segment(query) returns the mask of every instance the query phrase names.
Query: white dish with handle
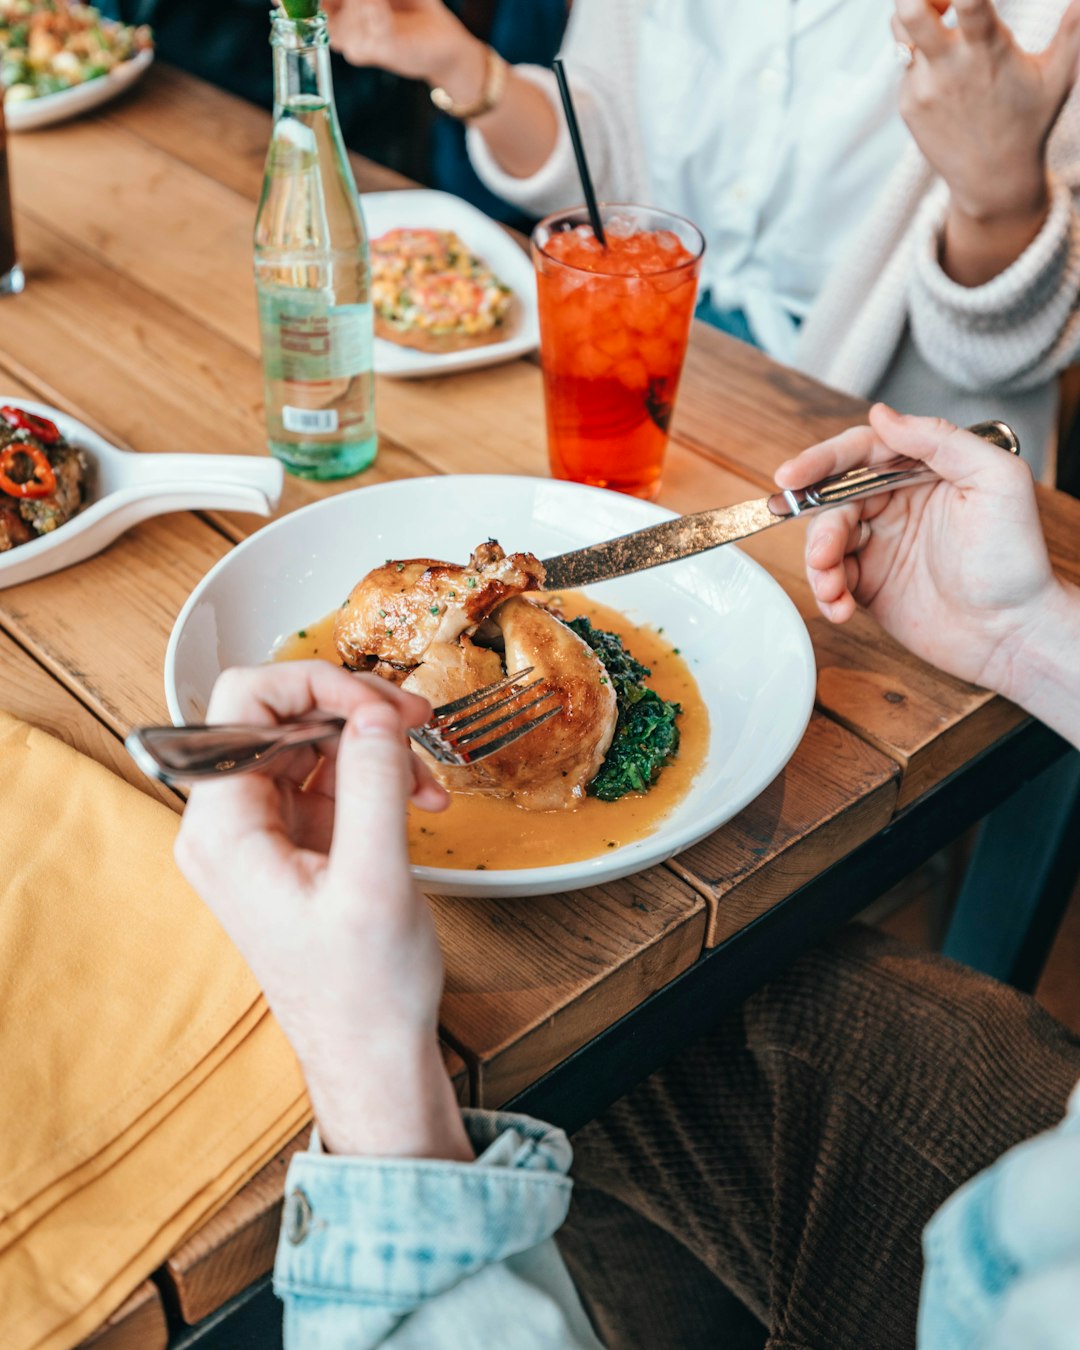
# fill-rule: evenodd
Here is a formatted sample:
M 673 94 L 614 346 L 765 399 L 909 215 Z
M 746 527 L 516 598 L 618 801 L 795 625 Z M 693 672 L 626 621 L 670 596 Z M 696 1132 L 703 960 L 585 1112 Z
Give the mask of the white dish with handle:
M 184 510 L 228 510 L 270 516 L 279 504 L 284 475 L 281 464 L 269 457 L 190 454 L 144 454 L 118 449 L 80 421 L 50 406 L 11 395 L 0 394 L 0 406 L 11 405 L 54 422 L 68 442 L 82 449 L 88 462 L 85 504 L 73 518 L 50 533 L 0 553 L 0 589 L 30 581 L 92 557 L 133 526 L 153 516 Z

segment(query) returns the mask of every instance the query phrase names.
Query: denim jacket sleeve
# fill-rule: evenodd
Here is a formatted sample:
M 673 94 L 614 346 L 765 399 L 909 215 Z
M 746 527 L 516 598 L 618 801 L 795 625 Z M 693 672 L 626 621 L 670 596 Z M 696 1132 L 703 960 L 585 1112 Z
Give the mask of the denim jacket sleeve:
M 919 1350 L 1074 1350 L 1080 1342 L 1080 1089 L 1078 1085 L 1064 1121 L 1057 1128 L 1017 1146 L 957 1191 L 934 1216 L 924 1233 L 925 1268 L 919 1317 Z
M 286 1202 L 273 1283 L 285 1306 L 286 1350 L 361 1350 L 382 1345 L 397 1350 L 486 1350 L 495 1345 L 511 1350 L 600 1350 L 552 1237 L 566 1217 L 572 1184 L 567 1174 L 572 1154 L 564 1133 L 527 1117 L 467 1110 L 463 1116 L 478 1157 L 468 1164 L 428 1159 L 348 1158 L 323 1154 L 318 1144 L 292 1160 L 286 1182 Z

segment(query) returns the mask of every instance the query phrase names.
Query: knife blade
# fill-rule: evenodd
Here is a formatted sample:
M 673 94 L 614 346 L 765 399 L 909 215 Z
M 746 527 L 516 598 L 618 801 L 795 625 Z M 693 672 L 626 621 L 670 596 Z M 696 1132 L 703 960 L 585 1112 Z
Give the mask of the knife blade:
M 774 493 L 769 496 L 671 519 L 619 537 L 544 559 L 546 590 L 553 591 L 590 585 L 688 557 L 742 539 L 803 514 L 894 489 L 937 480 L 937 475 L 921 461 L 898 458 L 875 465 L 867 465 L 827 478 L 805 488 Z M 1011 454 L 1019 454 L 1019 441 L 1013 430 L 1001 421 L 989 421 L 970 426 L 968 430 Z
M 625 575 L 697 554 L 749 536 L 779 523 L 786 517 L 770 510 L 769 503 L 776 498 L 762 498 L 680 517 L 593 545 L 543 560 L 545 575 L 544 589 L 551 591 L 576 588 Z

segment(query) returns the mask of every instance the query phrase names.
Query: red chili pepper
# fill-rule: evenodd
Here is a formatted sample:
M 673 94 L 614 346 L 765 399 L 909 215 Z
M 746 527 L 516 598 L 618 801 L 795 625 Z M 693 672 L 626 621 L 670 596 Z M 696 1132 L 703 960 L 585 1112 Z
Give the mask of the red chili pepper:
M 0 450 L 0 490 L 14 497 L 26 499 L 37 499 L 49 496 L 56 490 L 56 476 L 43 449 L 28 442 L 16 442 Z M 25 481 L 16 481 L 12 476 L 19 456 L 29 458 L 33 475 Z
M 0 415 L 13 427 L 27 430 L 44 444 L 56 444 L 61 438 L 61 434 L 57 426 L 49 420 L 27 412 L 22 409 L 10 405 L 0 407 Z

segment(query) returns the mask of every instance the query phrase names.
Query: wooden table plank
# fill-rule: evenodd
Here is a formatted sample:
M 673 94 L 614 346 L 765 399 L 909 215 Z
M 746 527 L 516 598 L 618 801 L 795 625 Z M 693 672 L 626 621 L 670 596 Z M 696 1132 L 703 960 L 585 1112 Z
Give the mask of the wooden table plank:
M 5 634 L 0 633 L 0 708 L 27 723 L 49 733 L 99 763 L 103 764 L 131 784 L 175 809 L 179 809 L 180 799 L 169 789 L 142 774 L 115 735 L 76 697 L 47 670 Z
M 866 420 L 869 403 L 832 389 L 778 363 L 769 356 L 703 324 L 696 323 L 673 423 L 674 440 L 764 489 L 771 490 L 776 467 L 804 447 Z M 1058 570 L 1076 581 L 1080 576 L 1080 506 L 1076 499 L 1036 483 L 1044 531 Z
M 184 312 L 205 322 L 215 333 L 257 352 L 257 321 L 252 269 L 253 205 L 245 197 L 115 125 L 93 120 L 68 123 L 63 133 L 11 139 L 12 174 L 21 211 L 53 227 L 57 233 Z
M 199 81 L 162 62 L 155 62 L 133 96 L 105 106 L 97 115 L 98 119 L 122 128 L 222 184 L 253 199 L 259 196 L 271 123 L 265 110 L 241 98 Z M 394 171 L 354 153 L 350 157 L 360 192 L 367 192 L 416 187 L 413 182 Z
M 181 605 L 200 578 L 230 547 L 216 530 L 188 513 L 158 518 L 133 529 L 102 553 L 77 567 L 0 591 L 0 623 L 62 684 L 73 690 L 113 731 L 124 735 L 133 723 L 157 724 L 168 720 L 162 675 L 169 633 Z
M 120 1350 L 165 1350 L 168 1339 L 167 1321 L 158 1288 L 150 1281 L 145 1279 L 119 1309 L 89 1338 L 80 1343 L 79 1350 Z
M 673 436 L 713 462 L 771 489 L 774 468 L 802 448 L 864 421 L 869 403 L 833 389 L 771 359 L 766 354 L 701 323 L 696 323 L 673 419 Z
M 784 770 L 748 808 L 709 838 L 671 860 L 668 866 L 704 896 L 709 907 L 705 947 L 718 945 L 885 827 L 893 814 L 897 795 L 898 765 L 824 716 L 814 713 L 805 737 Z
M 705 927 L 704 899 L 660 868 L 583 892 L 516 900 L 443 900 L 434 909 L 446 966 L 446 983 L 440 1025 L 470 1065 L 476 1105 L 491 1107 L 501 1104 L 689 966 L 701 953 Z
M 872 617 L 860 611 L 846 625 L 836 626 L 822 617 L 803 573 L 805 522 L 792 522 L 746 541 L 743 549 L 779 580 L 799 608 L 814 645 L 817 664 L 817 704 L 821 710 L 896 761 L 901 768 L 898 810 L 920 796 L 1025 718 L 1018 708 L 986 690 L 951 677 L 922 661 L 886 634 Z

